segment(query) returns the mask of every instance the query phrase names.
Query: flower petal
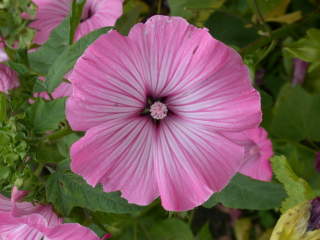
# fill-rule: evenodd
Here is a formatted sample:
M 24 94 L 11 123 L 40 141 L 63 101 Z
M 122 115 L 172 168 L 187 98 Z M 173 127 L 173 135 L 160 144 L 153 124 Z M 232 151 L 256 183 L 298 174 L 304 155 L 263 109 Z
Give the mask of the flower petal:
M 71 152 L 72 161 L 71 166 L 72 171 L 84 177 L 88 183 L 94 186 L 98 183 L 102 183 L 106 192 L 122 190 L 122 196 L 131 202 L 143 205 L 149 204 L 152 201 L 159 195 L 154 177 L 153 144 L 155 135 L 152 122 L 147 118 L 137 119 L 133 119 L 115 120 L 109 121 L 103 125 L 89 129 L 84 137 L 72 145 Z
M 243 161 L 244 152 L 242 147 L 229 141 L 228 139 L 214 132 L 210 132 L 206 129 L 198 125 L 192 124 L 180 119 L 168 118 L 161 126 L 157 137 L 156 168 L 157 179 L 162 203 L 165 209 L 175 211 L 182 211 L 191 209 L 205 202 L 213 193 L 221 190 L 235 174 Z
M 6 93 L 11 89 L 15 88 L 19 86 L 19 82 L 18 77 L 16 72 L 6 65 L 1 63 L 0 64 L 0 92 L 4 92 Z M 1 52 L 1 48 L 0 50 Z
M 270 140 L 268 139 L 268 135 L 266 131 L 262 128 L 257 128 L 246 131 L 246 134 L 253 143 L 245 144 L 246 152 L 246 161 L 241 168 L 239 172 L 243 174 L 251 177 L 258 180 L 265 181 L 270 181 L 272 177 L 272 170 L 271 165 L 269 159 L 273 156 L 272 144 Z M 252 148 L 252 146 L 257 148 L 258 154 L 251 154 L 250 151 Z
M 50 229 L 45 232 L 45 236 L 46 236 L 45 240 L 76 240 L 80 239 L 91 240 L 99 240 L 99 237 L 92 231 L 88 228 L 84 227 L 79 224 L 71 223 L 67 223 L 65 224 L 59 225 Z
M 76 32 L 75 37 L 75 41 L 92 31 L 99 28 L 109 26 L 113 26 L 118 18 L 122 15 L 122 6 L 123 0 L 87 0 L 84 9 L 84 13 L 86 14 L 90 13 L 90 15 L 80 23 Z M 31 23 L 30 26 L 39 31 L 37 31 L 34 41 L 38 44 L 41 44 L 48 40 L 48 38 L 52 30 L 56 27 L 62 22 L 64 18 L 68 16 L 71 10 L 72 0 L 32 0 L 37 5 L 38 9 L 36 17 L 36 20 Z

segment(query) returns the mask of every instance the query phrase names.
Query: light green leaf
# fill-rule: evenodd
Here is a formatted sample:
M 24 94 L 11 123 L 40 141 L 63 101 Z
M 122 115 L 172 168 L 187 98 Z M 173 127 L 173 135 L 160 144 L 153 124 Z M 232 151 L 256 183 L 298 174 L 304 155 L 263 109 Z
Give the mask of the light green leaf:
M 74 65 L 77 60 L 83 53 L 89 45 L 93 42 L 101 35 L 107 32 L 112 27 L 105 27 L 107 28 L 102 28 L 94 31 L 85 36 L 78 41 L 74 44 L 70 46 L 65 48 L 64 52 L 56 58 L 48 72 L 46 83 L 48 87 L 48 91 L 51 92 L 62 82 L 64 76 Z
M 320 61 L 320 29 L 308 29 L 306 37 L 301 39 L 296 42 L 287 45 L 284 49 L 284 50 L 288 52 L 294 57 L 299 58 L 305 61 L 310 62 Z
M 239 174 L 237 174 L 231 181 L 226 188 L 225 188 L 220 192 L 213 194 L 212 197 L 202 206 L 209 208 L 213 206 L 218 203 L 222 203 L 223 205 L 227 207 L 243 209 L 260 210 L 265 210 L 279 207 L 281 203 L 286 196 L 285 192 L 283 188 L 280 184 L 269 182 L 264 182 L 252 179 L 246 176 Z
M 49 130 L 53 130 L 57 128 L 59 123 L 65 119 L 65 99 L 63 98 L 59 98 L 61 99 L 56 99 L 51 101 L 47 101 L 40 99 L 35 103 L 32 105 L 30 109 L 28 109 L 28 113 L 32 122 L 33 127 L 36 132 L 43 132 Z
M 315 194 L 311 188 L 305 180 L 301 178 L 297 177 L 289 165 L 285 156 L 275 156 L 271 159 L 272 167 L 277 179 L 283 184 L 288 196 L 282 204 L 282 209 L 281 207 L 282 212 L 287 210 L 306 200 L 310 200 L 314 198 Z
M 274 115 L 271 130 L 272 134 L 281 138 L 288 139 L 295 141 L 298 141 L 306 139 L 311 140 L 320 140 L 320 129 L 319 125 L 320 121 L 320 95 L 314 95 L 310 94 L 303 89 L 299 86 L 292 87 L 288 84 L 284 86 L 279 94 L 274 110 Z
M 108 193 L 103 192 L 99 187 L 94 188 L 88 185 L 81 177 L 71 173 L 56 172 L 50 176 L 47 182 L 46 187 L 46 192 L 48 201 L 54 205 L 57 210 L 65 215 L 68 215 L 74 207 L 80 207 L 88 209 L 92 211 L 98 211 L 112 213 L 130 213 L 139 211 L 141 207 L 131 204 L 130 204 L 124 199 L 120 198 L 120 193 L 116 192 Z
M 150 239 L 155 240 L 193 240 L 194 238 L 192 233 L 188 225 L 184 222 L 180 220 L 176 219 L 167 219 L 153 226 L 150 231 Z

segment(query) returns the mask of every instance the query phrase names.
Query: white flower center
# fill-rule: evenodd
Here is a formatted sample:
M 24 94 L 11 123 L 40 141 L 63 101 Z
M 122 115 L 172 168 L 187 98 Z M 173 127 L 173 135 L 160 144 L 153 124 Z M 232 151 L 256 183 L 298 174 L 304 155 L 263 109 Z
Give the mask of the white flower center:
M 150 108 L 150 114 L 154 119 L 159 120 L 163 119 L 167 116 L 168 110 L 167 106 L 164 104 L 158 101 L 152 104 Z

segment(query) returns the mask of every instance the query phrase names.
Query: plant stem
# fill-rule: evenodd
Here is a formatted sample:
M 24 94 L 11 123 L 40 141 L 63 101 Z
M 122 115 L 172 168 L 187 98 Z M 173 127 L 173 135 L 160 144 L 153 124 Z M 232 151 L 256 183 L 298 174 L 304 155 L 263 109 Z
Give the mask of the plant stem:
M 161 14 L 162 0 L 158 0 L 157 3 L 157 14 Z
M 68 125 L 67 127 L 59 130 L 51 134 L 44 137 L 44 139 L 51 140 L 56 140 L 68 135 L 74 132 L 73 131 Z
M 270 28 L 265 21 L 263 16 L 260 10 L 258 5 L 257 0 L 252 1 L 254 2 L 254 6 L 255 6 L 256 13 L 260 22 L 260 24 L 262 24 L 265 29 L 266 32 L 268 32 L 268 37 L 272 38 L 270 37 L 272 37 L 272 32 Z

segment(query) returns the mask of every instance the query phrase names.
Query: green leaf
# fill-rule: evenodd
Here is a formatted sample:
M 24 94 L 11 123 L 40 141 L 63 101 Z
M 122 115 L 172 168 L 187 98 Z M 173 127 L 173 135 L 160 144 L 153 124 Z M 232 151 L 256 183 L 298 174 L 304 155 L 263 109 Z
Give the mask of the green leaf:
M 238 47 L 243 47 L 255 40 L 259 37 L 256 29 L 251 26 L 250 27 L 246 26 L 249 22 L 248 22 L 237 15 L 235 15 L 220 11 L 215 11 L 209 18 L 205 24 L 205 26 L 209 29 L 211 34 L 216 38 L 221 41 L 229 45 L 234 45 Z
M 198 1 L 190 0 L 168 0 L 168 2 L 170 9 L 170 15 L 173 16 L 180 16 L 189 19 L 193 22 L 194 22 L 198 25 L 203 25 L 203 23 L 210 15 L 213 11 L 219 8 L 224 4 L 225 0 L 196 0 Z
M 277 179 L 283 184 L 288 196 L 282 204 L 282 209 L 281 207 L 282 212 L 287 210 L 306 200 L 310 200 L 314 198 L 315 194 L 311 188 L 308 184 L 304 179 L 298 177 L 293 171 L 287 161 L 286 156 L 275 156 L 271 159 L 272 167 Z
M 272 134 L 281 138 L 288 139 L 295 141 L 299 141 L 305 139 L 320 141 L 320 129 L 319 125 L 320 121 L 320 95 L 314 95 L 310 94 L 303 89 L 299 86 L 292 87 L 287 83 L 282 89 L 277 100 L 274 110 L 274 115 L 271 130 Z
M 64 75 L 72 68 L 77 60 L 83 53 L 89 45 L 93 42 L 101 35 L 105 33 L 113 27 L 106 27 L 94 31 L 85 36 L 78 41 L 74 44 L 68 47 L 66 47 L 63 53 L 55 59 L 48 72 L 46 83 L 48 87 L 48 91 L 51 92 L 56 88 L 63 79 Z
M 275 183 L 271 182 L 264 182 L 252 179 L 246 176 L 239 174 L 237 174 L 231 181 L 226 188 L 225 188 L 220 192 L 213 194 L 207 202 L 202 206 L 209 208 L 214 206 L 215 204 L 220 203 L 227 207 L 243 209 L 258 210 L 265 210 L 279 207 L 282 201 L 286 196 L 285 192 L 280 184 Z
M 210 232 L 209 225 L 207 222 L 204 226 L 203 224 L 203 226 L 198 234 L 197 233 L 196 239 L 199 240 L 205 240 L 212 239 L 212 236 Z
M 293 56 L 297 58 L 299 58 L 305 61 L 310 62 L 320 61 L 320 30 L 318 29 L 308 29 L 306 38 L 301 39 L 296 42 L 289 44 L 283 49 L 288 52 Z
M 70 38 L 70 44 L 72 44 L 77 27 L 79 24 L 82 16 L 83 8 L 86 2 L 86 0 L 73 0 L 72 4 L 72 8 L 70 22 L 70 35 L 69 40 Z
M 153 226 L 150 231 L 150 239 L 155 240 L 193 240 L 194 238 L 192 233 L 188 225 L 184 222 L 180 220 L 176 219 L 167 219 Z
M 7 97 L 4 93 L 0 92 L 0 122 L 4 121 L 7 117 Z
M 65 99 L 63 98 L 59 98 L 61 99 L 57 99 L 50 101 L 46 101 L 40 98 L 37 102 L 32 105 L 28 112 L 29 115 L 31 119 L 33 127 L 36 132 L 43 132 L 49 130 L 53 130 L 57 128 L 59 123 L 65 119 Z
M 117 31 L 123 35 L 127 35 L 134 24 L 138 23 L 140 18 L 142 14 L 147 14 L 149 9 L 148 10 L 148 5 L 142 1 L 138 0 L 132 0 L 125 3 L 124 8 L 124 12 L 122 16 L 118 19 L 116 23 L 116 27 Z
M 311 186 L 315 188 L 319 188 L 320 176 L 315 167 L 315 151 L 303 145 L 284 141 L 278 141 L 274 140 L 273 147 L 275 152 L 279 154 L 287 156 L 287 160 L 292 169 L 297 175 L 297 176 L 302 178 L 306 180 Z
M 52 64 L 56 59 L 64 50 L 69 44 L 69 23 L 70 19 L 66 18 L 58 27 L 53 30 L 47 42 L 40 47 L 36 51 L 29 54 L 29 61 L 31 68 L 37 72 L 42 75 L 46 75 L 48 71 Z
M 56 172 L 50 176 L 47 182 L 46 187 L 46 192 L 48 201 L 52 203 L 58 211 L 64 215 L 68 215 L 74 207 L 80 207 L 88 209 L 92 211 L 98 211 L 112 213 L 130 213 L 139 211 L 141 207 L 132 204 L 128 204 L 126 200 L 121 198 L 119 192 L 106 193 L 102 191 L 99 187 L 94 188 L 90 186 L 79 176 L 69 173 Z
M 278 17 L 284 15 L 286 11 L 287 7 L 290 2 L 290 0 L 247 0 L 248 4 L 255 13 L 256 13 L 256 9 L 258 6 L 258 8 L 261 13 L 265 19 L 271 18 L 274 17 Z M 257 6 L 257 7 L 256 8 L 255 2 L 256 2 Z

